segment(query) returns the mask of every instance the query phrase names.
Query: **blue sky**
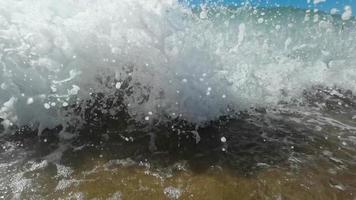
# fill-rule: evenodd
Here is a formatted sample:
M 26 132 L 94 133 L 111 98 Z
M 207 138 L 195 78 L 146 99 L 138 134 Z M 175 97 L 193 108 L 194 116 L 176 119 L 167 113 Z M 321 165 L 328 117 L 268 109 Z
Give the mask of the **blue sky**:
M 353 11 L 353 15 L 355 15 L 356 13 L 356 0 L 324 0 L 324 2 L 319 3 L 315 5 L 315 4 L 312 2 L 316 0 L 310 0 L 310 3 L 307 2 L 307 0 L 249 0 L 249 3 L 250 1 L 252 5 L 257 5 L 266 7 L 267 6 L 274 6 L 278 5 L 286 7 L 307 8 L 315 8 L 328 12 L 333 8 L 336 8 L 342 12 L 345 6 L 347 5 L 351 6 Z M 245 0 L 180 0 L 183 1 L 188 2 L 191 4 L 195 4 L 195 5 L 210 1 L 211 2 L 215 2 L 220 1 L 224 4 L 235 4 L 233 3 L 242 4 L 240 3 L 247 1 Z

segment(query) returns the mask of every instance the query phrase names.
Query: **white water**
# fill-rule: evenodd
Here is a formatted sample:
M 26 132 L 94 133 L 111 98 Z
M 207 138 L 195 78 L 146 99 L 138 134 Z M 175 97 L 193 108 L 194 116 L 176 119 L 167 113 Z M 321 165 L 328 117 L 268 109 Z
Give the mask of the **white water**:
M 90 0 L 43 0 L 33 1 L 1 0 L 0 6 L 0 118 L 5 120 L 1 123 L 6 127 L 16 125 L 40 124 L 41 128 L 70 124 L 74 118 L 68 106 L 90 99 L 92 93 L 103 93 L 106 98 L 116 98 L 118 89 L 123 91 L 132 86 L 132 94 L 124 96 L 124 101 L 132 118 L 150 123 L 155 119 L 166 120 L 166 114 L 174 118 L 178 116 L 189 121 L 198 123 L 214 119 L 230 111 L 258 106 L 272 106 L 283 100 L 301 97 L 302 91 L 314 85 L 336 86 L 356 91 L 356 34 L 355 23 L 351 17 L 332 16 L 310 12 L 286 10 L 256 10 L 249 8 L 242 8 L 229 11 L 223 8 L 216 10 L 204 8 L 202 13 L 194 13 L 173 0 Z M 101 78 L 111 77 L 106 84 L 97 80 Z M 114 115 L 118 110 L 111 108 L 108 112 Z M 126 79 L 131 79 L 128 85 L 124 83 Z

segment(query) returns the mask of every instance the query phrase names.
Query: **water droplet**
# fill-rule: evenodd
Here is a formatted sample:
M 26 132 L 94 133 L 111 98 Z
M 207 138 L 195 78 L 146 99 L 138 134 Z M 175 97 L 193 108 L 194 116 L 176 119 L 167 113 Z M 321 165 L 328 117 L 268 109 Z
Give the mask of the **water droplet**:
M 221 142 L 225 143 L 227 141 L 226 137 L 221 137 Z
M 121 82 L 117 82 L 115 86 L 117 88 L 115 89 L 120 89 L 122 84 Z
M 341 17 L 342 19 L 343 20 L 347 20 L 351 19 L 352 15 L 352 8 L 349 6 L 345 6 L 344 11 L 344 12 Z
M 29 105 L 33 103 L 34 101 L 35 100 L 31 97 L 27 99 L 27 104 Z
M 259 24 L 261 24 L 265 21 L 264 20 L 263 18 L 259 18 L 258 21 Z
M 45 102 L 44 106 L 46 109 L 50 109 L 50 104 L 46 103 Z

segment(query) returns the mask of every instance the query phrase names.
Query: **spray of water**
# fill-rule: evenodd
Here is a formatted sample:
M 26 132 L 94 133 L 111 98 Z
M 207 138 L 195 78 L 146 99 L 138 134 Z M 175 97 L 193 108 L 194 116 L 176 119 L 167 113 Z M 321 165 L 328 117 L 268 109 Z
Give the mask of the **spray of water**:
M 173 0 L 90 0 L 45 0 L 31 1 L 1 0 L 0 6 L 0 116 L 3 126 L 38 124 L 42 128 L 60 125 L 67 126 L 76 118 L 79 122 L 83 117 L 85 109 L 95 105 L 92 100 L 99 97 L 103 99 L 100 106 L 101 112 L 113 116 L 123 108 L 111 102 L 120 102 L 134 120 L 151 123 L 155 120 L 163 121 L 172 118 L 180 118 L 193 123 L 202 123 L 208 120 L 212 120 L 233 110 L 241 110 L 251 107 L 276 105 L 280 101 L 287 101 L 300 98 L 303 91 L 315 85 L 336 86 L 356 91 L 356 24 L 350 14 L 351 10 L 341 16 L 325 14 L 317 12 L 287 9 L 255 9 L 251 7 L 236 8 L 212 7 L 203 6 L 199 9 L 193 10 Z

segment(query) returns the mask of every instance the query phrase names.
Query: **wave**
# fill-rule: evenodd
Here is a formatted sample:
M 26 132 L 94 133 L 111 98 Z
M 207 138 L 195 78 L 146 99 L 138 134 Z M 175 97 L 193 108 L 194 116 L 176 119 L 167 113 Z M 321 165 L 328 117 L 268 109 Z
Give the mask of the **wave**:
M 98 110 L 102 114 L 115 117 L 123 110 L 132 118 L 143 123 L 151 124 L 177 118 L 193 123 L 203 123 L 234 111 L 243 110 L 252 107 L 264 107 L 277 105 L 281 101 L 289 101 L 302 98 L 303 91 L 316 85 L 345 88 L 356 92 L 356 23 L 352 16 L 347 18 L 337 15 L 331 15 L 315 11 L 309 11 L 286 8 L 256 8 L 247 6 L 238 8 L 215 6 L 202 6 L 197 9 L 191 9 L 174 0 L 94 0 L 90 1 L 80 0 L 45 0 L 31 1 L 1 0 L 0 8 L 0 117 L 5 128 L 13 126 L 36 125 L 40 130 L 61 125 L 65 127 L 72 125 L 80 126 L 88 114 L 93 118 L 101 116 L 96 112 L 87 113 L 86 110 Z

